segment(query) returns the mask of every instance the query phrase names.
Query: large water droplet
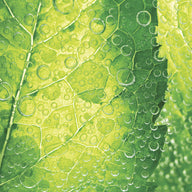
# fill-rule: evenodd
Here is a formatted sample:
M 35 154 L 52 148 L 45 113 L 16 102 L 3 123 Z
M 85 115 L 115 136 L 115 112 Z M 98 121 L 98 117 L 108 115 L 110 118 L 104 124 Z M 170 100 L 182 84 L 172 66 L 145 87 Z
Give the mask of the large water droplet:
M 12 89 L 9 83 L 5 82 L 0 82 L 0 101 L 4 101 L 8 100 L 11 96 L 12 92 Z
M 133 84 L 134 84 L 135 80 L 135 75 L 134 77 L 133 71 L 127 68 L 128 69 L 120 69 L 117 73 L 117 80 L 120 85 L 125 86 L 129 86 Z
M 69 57 L 67 57 L 64 62 L 66 67 L 66 68 L 70 69 L 74 69 L 77 65 L 78 64 L 76 58 L 71 56 Z
M 148 26 L 151 22 L 151 14 L 147 11 L 141 11 L 137 13 L 136 19 L 138 24 L 144 27 Z
M 52 3 L 53 1 L 53 5 L 54 9 L 64 15 L 70 14 L 73 10 L 75 5 L 75 4 L 74 0 L 53 0 Z
M 26 97 L 23 97 L 19 100 L 17 110 L 18 108 L 19 113 L 24 116 L 31 116 L 35 113 L 36 107 L 34 100 L 33 101 L 32 97 L 28 96 L 24 96 Z
M 46 65 L 42 65 L 38 67 L 37 70 L 37 75 L 40 79 L 45 80 L 49 79 L 51 75 L 51 73 L 49 68 L 50 67 Z

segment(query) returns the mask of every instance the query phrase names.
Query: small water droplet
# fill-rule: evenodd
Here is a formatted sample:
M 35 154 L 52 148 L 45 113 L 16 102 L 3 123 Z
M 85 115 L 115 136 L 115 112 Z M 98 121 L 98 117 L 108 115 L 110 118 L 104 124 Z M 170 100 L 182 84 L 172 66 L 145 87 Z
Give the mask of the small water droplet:
M 89 26 L 90 29 L 93 33 L 99 35 L 97 34 L 102 34 L 105 30 L 105 23 L 102 19 L 98 18 L 93 18 L 90 23 Z

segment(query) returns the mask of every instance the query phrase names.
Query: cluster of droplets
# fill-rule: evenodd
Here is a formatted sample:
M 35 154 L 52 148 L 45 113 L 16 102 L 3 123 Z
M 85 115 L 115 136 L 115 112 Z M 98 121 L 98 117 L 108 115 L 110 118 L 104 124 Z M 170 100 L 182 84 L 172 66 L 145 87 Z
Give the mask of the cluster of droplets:
M 191 1 L 174 1 L 162 0 L 158 2 L 158 18 L 159 22 L 158 29 L 158 42 L 162 45 L 162 49 L 160 49 L 160 54 L 168 59 L 169 75 L 170 78 L 169 83 L 169 89 L 167 95 L 167 101 L 161 114 L 162 116 L 158 121 L 167 123 L 168 127 L 168 133 L 166 139 L 165 151 L 162 155 L 159 165 L 152 178 L 159 184 L 157 191 L 165 191 L 169 192 L 176 191 L 187 192 L 192 190 L 191 179 L 192 178 L 191 171 L 192 168 L 190 159 L 192 154 L 190 149 L 191 143 L 191 97 L 192 93 L 191 84 L 191 65 L 192 61 L 191 52 L 191 28 L 192 24 L 190 19 L 188 19 L 192 9 Z M 169 17 L 171 13 L 173 17 Z
M 1 175 L 0 181 L 7 184 L 0 186 L 5 191 L 20 191 L 28 189 L 36 191 L 118 191 L 123 192 L 148 191 L 146 183 L 157 164 L 163 149 L 164 137 L 166 130 L 165 126 L 154 126 L 155 121 L 161 110 L 167 81 L 166 64 L 165 58 L 159 58 L 158 45 L 154 42 L 155 32 L 151 30 L 157 24 L 152 22 L 152 13 L 149 8 L 154 8 L 153 4 L 149 5 L 145 2 L 139 1 L 138 6 L 133 8 L 134 1 L 108 0 L 96 1 L 76 0 L 55 0 L 51 1 L 42 1 L 40 13 L 35 15 L 39 6 L 36 1 L 32 2 L 35 8 L 20 16 L 18 12 L 19 8 L 12 13 L 19 16 L 17 21 L 10 19 L 10 26 L 18 25 L 24 39 L 35 28 L 32 51 L 29 55 L 27 52 L 32 43 L 30 40 L 23 43 L 18 35 L 15 41 L 12 36 L 6 36 L 12 44 L 19 42 L 16 47 L 24 49 L 19 57 L 13 54 L 11 58 L 5 53 L 16 49 L 10 44 L 3 46 L 8 42 L 0 36 L 0 49 L 4 50 L 3 55 L 1 59 L 2 63 L 9 63 L 15 59 L 15 67 L 19 75 L 14 82 L 4 76 L 9 75 L 13 64 L 8 65 L 2 64 L 7 74 L 2 75 L 3 79 L 0 83 L 0 104 L 3 110 L 7 110 L 17 90 L 19 97 L 14 109 L 14 122 L 9 144 L 7 145 L 2 169 L 4 175 Z M 14 3 L 8 3 L 10 10 L 14 10 Z M 27 71 L 23 78 L 22 71 L 25 66 Z M 23 158 L 23 166 L 17 163 Z M 146 37 L 139 34 L 144 32 Z M 24 80 L 20 85 L 20 78 Z M 18 90 L 18 83 L 22 88 Z M 21 6 L 30 6 L 25 3 Z M 15 169 L 15 171 L 5 171 Z

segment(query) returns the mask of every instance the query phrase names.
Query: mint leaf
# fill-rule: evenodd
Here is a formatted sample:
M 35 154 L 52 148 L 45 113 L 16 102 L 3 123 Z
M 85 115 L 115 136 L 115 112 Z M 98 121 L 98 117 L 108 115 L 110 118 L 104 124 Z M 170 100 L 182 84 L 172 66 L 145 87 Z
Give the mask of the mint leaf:
M 1 9 L 0 20 L 0 47 L 1 51 L 0 60 L 1 69 L 0 74 L 0 115 L 1 121 L 0 134 L 1 140 L 0 147 L 0 191 L 119 191 L 146 192 L 155 188 L 154 183 L 149 187 L 148 180 L 159 162 L 165 139 L 166 125 L 156 126 L 155 122 L 163 106 L 165 93 L 167 86 L 167 61 L 158 55 L 159 47 L 155 42 L 156 36 L 154 29 L 157 24 L 156 9 L 151 1 L 138 1 L 136 6 L 134 1 L 117 1 L 105 0 L 77 1 L 69 0 L 61 1 L 57 0 L 49 1 L 20 1 L 0 0 Z
M 177 191 L 192 191 L 192 165 L 190 160 L 192 157 L 191 149 L 190 148 L 192 140 L 191 136 L 192 134 L 191 118 L 192 104 L 191 99 L 192 93 L 191 78 L 192 80 L 191 71 L 192 58 L 191 55 L 191 22 L 190 17 L 192 8 L 191 1 L 167 1 L 159 0 L 157 3 L 158 22 L 159 20 L 157 42 L 162 45 L 159 52 L 161 56 L 168 59 L 168 74 L 169 76 L 168 91 L 166 95 L 166 103 L 159 119 L 158 120 L 159 123 L 168 124 L 168 133 L 166 137 L 166 143 L 164 151 L 158 167 L 153 175 L 152 180 L 155 180 L 159 185 L 156 191 L 174 192 Z

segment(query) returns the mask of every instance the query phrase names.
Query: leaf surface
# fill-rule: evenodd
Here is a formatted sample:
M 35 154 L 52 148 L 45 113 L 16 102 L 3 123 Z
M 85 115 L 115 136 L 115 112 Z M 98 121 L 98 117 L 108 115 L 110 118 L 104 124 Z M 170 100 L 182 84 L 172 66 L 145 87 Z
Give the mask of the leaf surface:
M 120 191 L 143 192 L 155 189 L 155 184 L 149 186 L 148 179 L 153 172 L 157 165 L 163 148 L 166 125 L 156 126 L 155 121 L 163 106 L 165 93 L 167 86 L 167 61 L 158 55 L 159 45 L 155 43 L 156 36 L 155 27 L 157 23 L 156 9 L 150 0 L 138 1 L 136 6 L 135 1 L 121 0 L 112 1 L 108 0 L 87 1 L 83 0 L 23 1 L 0 0 L 0 47 L 1 51 L 0 62 L 1 67 L 0 76 L 0 116 L 1 120 L 0 133 L 1 140 L 0 177 L 0 189 L 5 192 L 10 191 L 84 191 Z
M 157 5 L 158 19 L 158 33 L 157 42 L 162 45 L 160 49 L 160 55 L 168 59 L 168 72 L 169 78 L 168 87 L 168 91 L 166 95 L 166 103 L 158 121 L 163 124 L 168 123 L 168 133 L 166 137 L 166 141 L 165 150 L 160 161 L 159 166 L 156 170 L 152 178 L 156 180 L 159 186 L 156 191 L 174 192 L 177 191 L 192 191 L 192 165 L 191 161 L 192 155 L 191 149 L 192 137 L 192 100 L 191 102 L 192 94 L 192 88 L 191 84 L 192 76 L 192 38 L 191 34 L 192 28 L 191 16 L 192 10 L 192 6 L 191 1 L 183 1 L 185 0 L 178 1 L 174 0 L 174 1 L 159 0 Z

